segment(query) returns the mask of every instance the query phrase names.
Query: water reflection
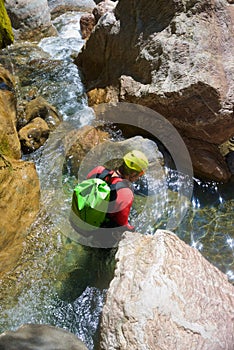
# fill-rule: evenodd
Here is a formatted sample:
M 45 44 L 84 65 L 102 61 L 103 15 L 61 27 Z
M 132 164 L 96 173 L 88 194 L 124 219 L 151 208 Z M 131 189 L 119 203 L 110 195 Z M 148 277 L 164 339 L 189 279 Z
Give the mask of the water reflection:
M 226 274 L 230 282 L 234 283 L 233 273 L 234 271 L 234 247 L 233 243 L 234 237 L 234 225 L 233 218 L 234 206 L 233 183 L 223 184 L 205 182 L 195 179 L 194 192 L 192 202 L 192 206 L 186 215 L 180 226 L 176 231 L 177 235 L 189 244 L 200 251 L 205 258 Z

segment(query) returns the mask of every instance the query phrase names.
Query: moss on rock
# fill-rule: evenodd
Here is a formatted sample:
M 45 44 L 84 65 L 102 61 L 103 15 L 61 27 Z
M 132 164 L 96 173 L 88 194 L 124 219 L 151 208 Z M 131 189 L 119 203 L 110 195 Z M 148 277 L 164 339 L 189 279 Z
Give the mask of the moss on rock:
M 14 42 L 14 36 L 10 19 L 5 8 L 4 1 L 5 0 L 0 0 L 0 47 L 1 49 Z

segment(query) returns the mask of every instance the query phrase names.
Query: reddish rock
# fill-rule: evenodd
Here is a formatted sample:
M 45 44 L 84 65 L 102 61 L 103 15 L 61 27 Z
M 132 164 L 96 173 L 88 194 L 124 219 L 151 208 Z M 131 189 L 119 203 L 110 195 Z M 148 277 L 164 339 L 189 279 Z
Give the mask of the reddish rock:
M 88 39 L 96 23 L 96 22 L 95 18 L 93 14 L 88 14 L 81 16 L 80 21 L 80 29 L 82 34 L 82 38 L 84 39 Z

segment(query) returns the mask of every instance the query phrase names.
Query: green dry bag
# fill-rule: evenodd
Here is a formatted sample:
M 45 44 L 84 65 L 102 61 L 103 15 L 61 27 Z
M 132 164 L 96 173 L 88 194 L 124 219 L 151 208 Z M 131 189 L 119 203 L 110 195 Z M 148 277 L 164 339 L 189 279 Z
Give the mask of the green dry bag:
M 72 203 L 72 210 L 80 220 L 78 220 L 78 226 L 82 229 L 89 230 L 97 228 L 101 226 L 105 219 L 108 208 L 110 197 L 111 190 L 108 184 L 103 180 L 99 178 L 91 178 L 83 181 L 75 187 L 73 194 Z
M 129 187 L 129 184 L 122 180 L 114 184 L 111 183 L 111 180 L 113 172 L 105 168 L 100 174 L 95 174 L 90 178 L 81 182 L 81 183 L 76 186 L 73 192 L 72 204 L 72 208 L 70 216 L 70 221 L 75 228 L 80 229 L 87 231 L 91 231 L 100 227 L 105 222 L 108 209 L 109 203 L 115 200 L 117 196 L 117 192 L 119 189 Z

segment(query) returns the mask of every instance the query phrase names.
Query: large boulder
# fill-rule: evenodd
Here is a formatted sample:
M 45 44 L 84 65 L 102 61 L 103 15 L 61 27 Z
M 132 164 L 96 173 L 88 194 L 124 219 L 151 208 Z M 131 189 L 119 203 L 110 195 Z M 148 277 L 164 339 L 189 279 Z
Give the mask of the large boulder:
M 40 197 L 39 186 L 39 182 L 35 166 L 33 163 L 16 160 L 2 156 L 0 156 L 0 195 L 1 199 L 0 206 L 1 217 L 0 238 L 0 262 L 1 260 L 0 276 L 15 266 L 23 250 L 23 243 L 27 230 L 34 221 L 39 211 L 39 201 Z
M 57 32 L 54 26 L 52 25 L 50 11 L 47 0 L 18 0 L 17 2 L 13 0 L 5 0 L 5 5 L 13 27 L 15 39 L 30 40 L 39 40 L 44 37 L 53 36 L 57 35 Z
M 228 181 L 231 175 L 224 158 L 220 163 L 219 146 L 234 135 L 233 111 L 234 89 L 233 82 L 234 70 L 232 62 L 234 54 L 233 27 L 234 7 L 225 0 L 185 0 L 155 1 L 150 3 L 146 0 L 137 3 L 132 0 L 119 0 L 114 11 L 109 12 L 100 18 L 88 41 L 76 60 L 77 64 L 82 71 L 87 91 L 100 88 L 117 87 L 119 91 L 119 100 L 129 102 L 142 104 L 160 113 L 170 121 L 177 129 L 188 145 L 195 167 L 195 174 L 200 177 L 221 181 Z M 206 156 L 201 156 L 197 150 L 197 142 L 201 142 L 199 149 L 203 149 L 204 142 Z
M 23 249 L 23 241 L 27 229 L 34 221 L 39 209 L 39 182 L 34 163 L 21 161 L 21 148 L 16 127 L 17 123 L 16 102 L 16 98 L 14 88 L 14 81 L 9 72 L 0 65 L 0 185 L 0 209 L 1 215 L 0 238 L 0 262 L 1 260 L 0 276 L 15 266 L 20 255 Z
M 71 11 L 90 12 L 92 11 L 96 4 L 93 0 L 62 0 L 64 1 L 58 0 L 48 0 L 48 3 L 50 10 L 52 18 L 54 18 L 66 12 Z
M 110 139 L 110 135 L 106 132 L 100 129 L 101 128 L 96 128 L 92 126 L 85 126 L 78 130 L 73 130 L 66 135 L 65 139 L 66 159 L 68 164 L 69 170 L 71 174 L 77 176 L 80 165 L 83 158 L 87 155 L 90 150 L 99 145 L 106 140 Z
M 87 348 L 82 341 L 78 339 L 75 335 L 63 329 L 47 325 L 37 324 L 29 324 L 21 327 L 15 331 L 8 331 L 0 335 L 0 346 L 1 350 L 39 350 L 37 349 L 44 350 L 87 350 Z
M 154 236 L 126 232 L 124 239 L 120 242 L 116 257 L 117 264 L 114 278 L 111 282 L 107 294 L 107 298 L 103 310 L 101 325 L 101 350 L 127 349 L 136 350 L 142 349 L 153 350 L 157 349 L 166 350 L 195 350 L 199 349 L 206 350 L 233 350 L 234 338 L 234 325 L 233 321 L 234 305 L 234 288 L 227 280 L 227 276 L 212 265 L 195 249 L 190 247 L 171 232 L 158 230 Z
M 16 124 L 17 119 L 16 110 L 16 97 L 14 87 L 14 80 L 11 74 L 4 67 L 0 65 L 0 154 L 17 159 L 21 158 L 21 153 L 20 144 L 17 133 Z

